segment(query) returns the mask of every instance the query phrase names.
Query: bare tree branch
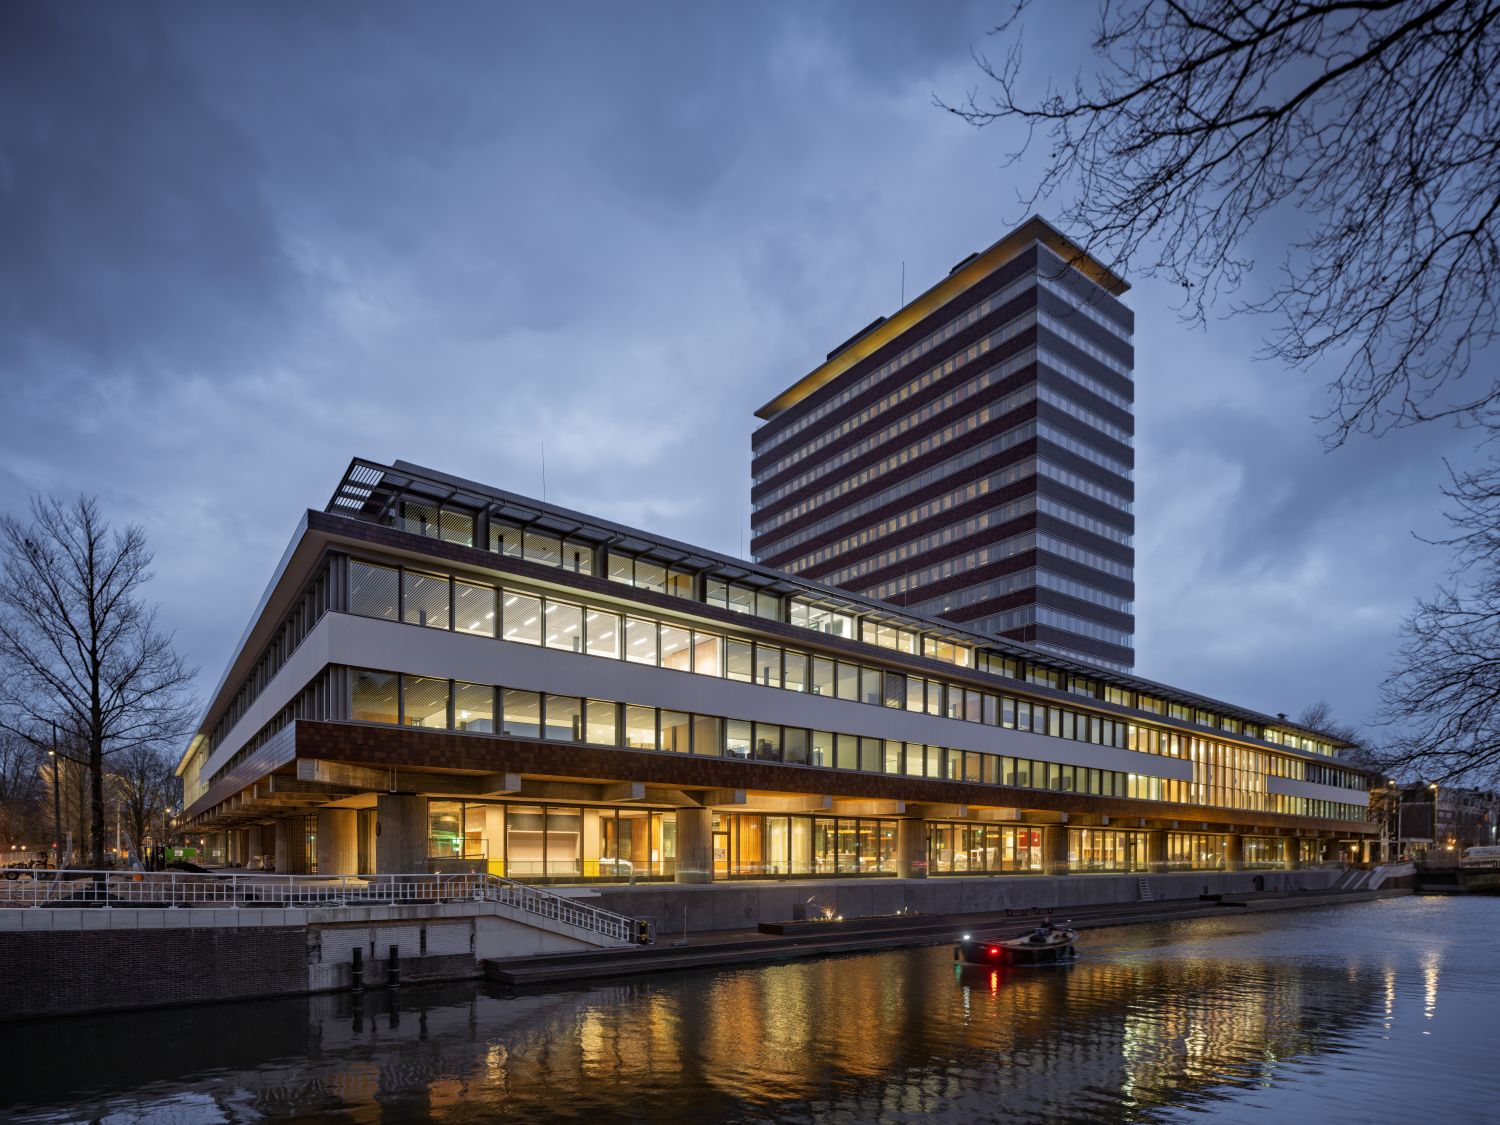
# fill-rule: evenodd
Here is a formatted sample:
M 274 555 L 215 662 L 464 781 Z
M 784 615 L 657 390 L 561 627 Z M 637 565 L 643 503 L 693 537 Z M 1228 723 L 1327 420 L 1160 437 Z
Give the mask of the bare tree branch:
M 54 723 L 61 733 L 59 754 L 88 765 L 91 787 L 91 862 L 102 866 L 104 845 L 104 761 L 107 755 L 161 751 L 186 735 L 194 713 L 189 691 L 195 672 L 176 655 L 171 638 L 158 628 L 155 610 L 140 599 L 152 562 L 143 531 L 134 525 L 113 532 L 92 498 L 82 496 L 68 504 L 54 498 L 34 498 L 28 524 L 9 516 L 0 518 L 0 727 L 37 744 Z
M 1327 443 L 1443 417 L 1477 421 L 1500 406 L 1500 382 L 1489 369 L 1470 369 L 1474 352 L 1494 342 L 1500 327 L 1500 0 L 1258 0 L 1104 0 L 1094 42 L 1100 72 L 1032 100 L 1022 94 L 1021 1 L 993 34 L 1008 44 L 1001 64 L 976 56 L 998 92 L 942 106 L 978 127 L 1005 122 L 1020 127 L 1023 140 L 1006 155 L 1011 164 L 1044 139 L 1048 156 L 1028 207 L 1057 196 L 1061 218 L 1086 251 L 1119 269 L 1163 277 L 1183 288 L 1185 316 L 1200 320 L 1220 296 L 1240 288 L 1252 263 L 1244 249 L 1262 221 L 1301 220 L 1306 232 L 1288 249 L 1279 283 L 1262 299 L 1235 307 L 1274 316 L 1265 354 L 1297 367 L 1334 370 L 1324 428 Z

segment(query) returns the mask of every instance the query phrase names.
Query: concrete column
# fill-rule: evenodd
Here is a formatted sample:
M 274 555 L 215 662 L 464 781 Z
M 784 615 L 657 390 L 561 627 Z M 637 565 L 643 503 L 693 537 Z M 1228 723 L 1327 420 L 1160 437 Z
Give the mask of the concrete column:
M 676 810 L 677 826 L 677 864 L 676 881 L 682 883 L 708 883 L 713 881 L 712 826 L 712 811 L 704 808 L 680 808 Z
M 324 808 L 317 811 L 317 870 L 320 875 L 357 875 L 358 859 L 358 810 L 346 808 Z
M 897 830 L 896 859 L 897 876 L 901 878 L 925 878 L 928 873 L 926 821 L 920 818 L 904 818 L 898 821 Z
M 1244 870 L 1244 836 L 1237 833 L 1232 833 L 1228 835 L 1225 867 L 1226 871 L 1235 872 Z
M 305 836 L 305 817 L 299 815 L 280 819 L 274 824 L 274 846 L 275 870 L 281 874 L 307 874 L 307 852 Z
M 505 848 L 505 832 L 506 810 L 504 805 L 490 805 L 485 807 L 485 837 L 487 853 L 488 869 L 490 873 L 503 876 L 509 874 L 504 870 Z
M 1147 831 L 1147 857 L 1148 869 L 1154 873 L 1161 873 L 1168 870 L 1168 832 L 1164 829 Z
M 360 864 L 360 874 L 365 875 L 374 873 L 377 850 L 376 826 L 377 822 L 376 809 L 360 809 L 358 816 L 358 831 L 362 834 L 361 845 L 363 858 Z
M 426 872 L 429 830 L 428 799 L 422 795 L 402 794 L 380 794 L 377 799 L 376 834 L 376 874 L 404 874 Z
M 1324 841 L 1323 850 L 1323 860 L 1330 863 L 1340 861 L 1341 857 L 1341 851 L 1339 843 L 1335 838 Z
M 1043 870 L 1046 875 L 1065 875 L 1069 874 L 1067 825 L 1049 825 L 1043 828 Z

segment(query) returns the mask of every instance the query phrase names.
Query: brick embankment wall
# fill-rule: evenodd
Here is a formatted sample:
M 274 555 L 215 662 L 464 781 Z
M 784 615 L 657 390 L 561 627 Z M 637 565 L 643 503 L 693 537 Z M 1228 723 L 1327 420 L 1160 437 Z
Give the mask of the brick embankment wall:
M 308 941 L 305 927 L 250 927 L 241 929 L 143 929 L 78 932 L 0 932 L 0 1020 L 221 1000 L 306 993 L 308 986 Z

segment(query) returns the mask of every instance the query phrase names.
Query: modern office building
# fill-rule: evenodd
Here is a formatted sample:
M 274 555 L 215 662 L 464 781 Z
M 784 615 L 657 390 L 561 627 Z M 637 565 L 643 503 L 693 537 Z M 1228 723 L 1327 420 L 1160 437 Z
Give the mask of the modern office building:
M 764 423 L 753 433 L 752 553 L 758 561 L 802 577 L 894 603 L 920 616 L 935 616 L 1124 672 L 1133 667 L 1133 313 L 1118 299 L 1128 285 L 1042 220 L 1033 218 L 984 251 L 960 261 L 943 281 L 830 352 L 826 361 L 757 411 Z
M 406 872 L 457 865 L 518 879 L 556 882 L 838 876 L 894 877 L 1280 867 L 1330 858 L 1370 837 L 1364 775 L 1339 763 L 1339 743 L 1263 714 L 1063 657 L 781 572 L 417 466 L 354 461 L 324 511 L 306 511 L 179 764 L 191 831 L 224 833 L 231 860 L 250 865 L 269 855 L 279 871 Z

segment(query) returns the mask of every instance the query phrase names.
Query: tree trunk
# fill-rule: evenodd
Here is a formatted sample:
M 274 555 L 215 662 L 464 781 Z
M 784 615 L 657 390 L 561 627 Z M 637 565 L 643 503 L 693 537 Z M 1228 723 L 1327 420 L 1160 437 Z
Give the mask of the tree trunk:
M 103 791 L 103 780 L 102 749 L 96 741 L 90 749 L 91 813 L 91 865 L 96 871 L 104 867 L 105 832 L 105 813 Z

